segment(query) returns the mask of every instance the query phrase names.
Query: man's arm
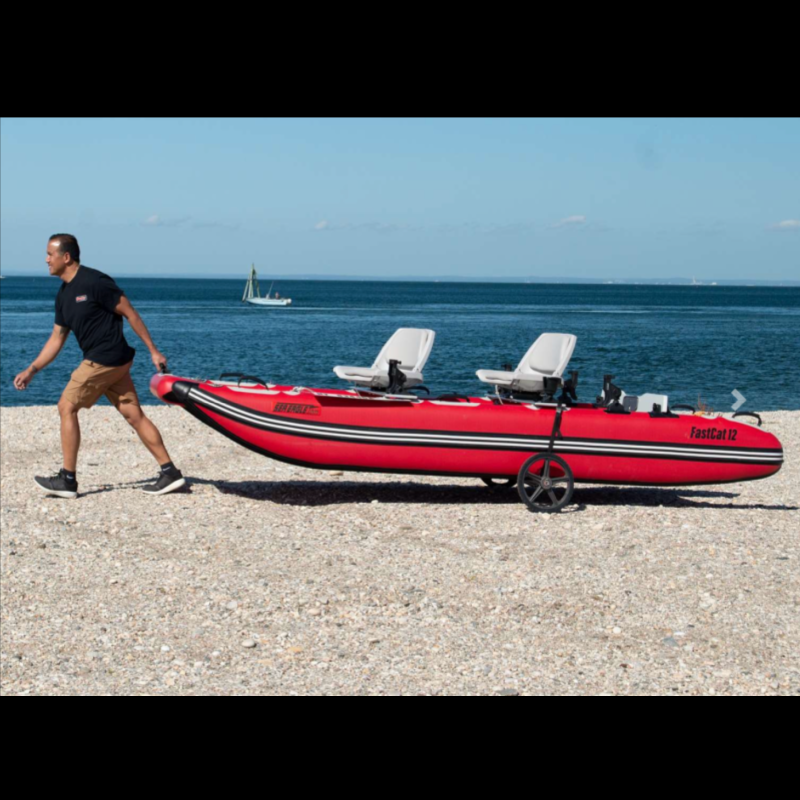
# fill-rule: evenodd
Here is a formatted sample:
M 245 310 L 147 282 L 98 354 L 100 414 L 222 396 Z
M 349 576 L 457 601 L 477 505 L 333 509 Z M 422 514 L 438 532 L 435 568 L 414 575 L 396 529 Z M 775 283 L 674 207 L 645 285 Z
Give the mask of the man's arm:
M 130 303 L 126 296 L 122 294 L 114 311 L 118 314 L 126 318 L 134 331 L 144 343 L 147 347 L 150 353 L 153 363 L 158 371 L 162 363 L 166 368 L 166 359 L 164 355 L 158 351 L 151 338 L 148 330 L 140 316 Z
M 15 388 L 22 390 L 26 388 L 36 373 L 48 365 L 57 357 L 64 345 L 70 332 L 70 328 L 56 324 L 53 328 L 51 335 L 40 353 L 28 368 L 17 375 L 14 380 L 14 384 Z

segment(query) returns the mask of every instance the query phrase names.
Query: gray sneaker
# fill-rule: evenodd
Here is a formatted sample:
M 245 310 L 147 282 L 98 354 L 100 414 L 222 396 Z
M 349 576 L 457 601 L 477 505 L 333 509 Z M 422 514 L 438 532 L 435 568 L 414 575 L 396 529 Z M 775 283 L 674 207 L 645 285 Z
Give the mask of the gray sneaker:
M 163 495 L 174 491 L 186 485 L 186 482 L 179 470 L 175 469 L 166 473 L 161 471 L 155 483 L 143 487 L 143 491 L 153 495 Z
M 78 482 L 73 478 L 72 480 L 68 479 L 66 470 L 62 468 L 59 473 L 51 477 L 45 477 L 35 476 L 35 482 L 38 487 L 46 493 L 52 495 L 68 499 L 72 499 L 77 498 L 78 492 Z

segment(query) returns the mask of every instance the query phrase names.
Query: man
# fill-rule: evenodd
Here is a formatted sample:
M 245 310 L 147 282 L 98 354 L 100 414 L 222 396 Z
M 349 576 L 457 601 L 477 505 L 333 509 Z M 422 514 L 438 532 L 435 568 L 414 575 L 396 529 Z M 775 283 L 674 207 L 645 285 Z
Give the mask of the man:
M 78 413 L 82 408 L 91 408 L 104 393 L 133 428 L 161 468 L 155 483 L 144 487 L 144 491 L 156 495 L 169 493 L 185 485 L 182 473 L 173 465 L 157 428 L 143 413 L 129 372 L 135 352 L 128 344 L 123 333 L 123 316 L 147 346 L 156 369 L 166 368 L 166 359 L 155 346 L 143 321 L 111 277 L 80 263 L 80 249 L 76 238 L 69 234 L 55 234 L 48 241 L 46 260 L 50 274 L 63 280 L 55 301 L 55 324 L 50 338 L 32 364 L 15 377 L 14 384 L 18 390 L 24 390 L 36 374 L 58 356 L 72 329 L 85 358 L 74 372 L 58 403 L 61 420 L 63 467 L 58 474 L 50 478 L 36 477 L 34 482 L 46 493 L 66 498 L 76 498 L 78 486 L 76 473 L 80 436 Z

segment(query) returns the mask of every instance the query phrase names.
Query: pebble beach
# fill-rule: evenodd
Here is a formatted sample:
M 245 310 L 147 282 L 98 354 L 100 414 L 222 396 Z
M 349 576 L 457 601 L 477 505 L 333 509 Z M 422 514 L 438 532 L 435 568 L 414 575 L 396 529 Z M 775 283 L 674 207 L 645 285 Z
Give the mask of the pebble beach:
M 227 440 L 176 407 L 147 407 L 175 462 L 190 482 L 185 491 L 153 498 L 140 490 L 156 476 L 156 463 L 112 406 L 101 405 L 81 414 L 82 438 L 77 501 L 48 497 L 33 484 L 33 475 L 50 475 L 61 467 L 59 421 L 55 405 L 1 408 L 1 694 L 6 695 L 800 695 L 800 410 L 763 413 L 764 426 L 782 441 L 786 460 L 781 472 L 766 481 L 670 489 L 577 485 L 572 505 L 558 515 L 531 514 L 513 489 L 489 489 L 477 480 L 307 470 L 266 459 Z

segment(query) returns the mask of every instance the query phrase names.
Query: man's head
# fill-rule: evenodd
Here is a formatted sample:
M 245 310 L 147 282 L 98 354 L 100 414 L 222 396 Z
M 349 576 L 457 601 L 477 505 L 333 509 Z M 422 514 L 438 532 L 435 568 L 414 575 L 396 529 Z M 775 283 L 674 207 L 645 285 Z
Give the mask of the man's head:
M 76 238 L 69 234 L 56 234 L 51 236 L 48 242 L 46 261 L 51 275 L 60 277 L 68 267 L 80 266 L 80 249 Z

